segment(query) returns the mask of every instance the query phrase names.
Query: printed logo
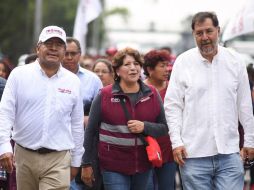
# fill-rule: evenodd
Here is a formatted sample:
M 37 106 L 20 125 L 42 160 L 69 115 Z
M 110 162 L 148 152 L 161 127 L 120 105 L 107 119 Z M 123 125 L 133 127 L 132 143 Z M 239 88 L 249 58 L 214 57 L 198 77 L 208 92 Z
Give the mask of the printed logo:
M 57 29 L 50 29 L 46 30 L 46 33 L 49 34 L 57 33 L 58 35 L 62 36 L 62 31 L 61 31 Z
M 71 94 L 71 90 L 68 89 L 58 88 L 58 90 L 60 93 L 64 93 Z
M 118 103 L 116 102 L 120 102 L 120 99 L 118 98 L 111 98 L 111 102 Z

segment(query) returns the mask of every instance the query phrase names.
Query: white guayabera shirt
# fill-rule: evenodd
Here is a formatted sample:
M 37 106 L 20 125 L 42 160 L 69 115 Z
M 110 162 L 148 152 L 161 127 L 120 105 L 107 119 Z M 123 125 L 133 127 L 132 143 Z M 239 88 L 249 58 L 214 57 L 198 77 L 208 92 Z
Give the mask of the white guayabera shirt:
M 245 147 L 254 147 L 254 121 L 252 111 L 252 106 L 249 82 L 246 67 L 242 60 L 236 52 L 219 46 L 218 53 L 213 59 L 212 63 L 210 63 L 200 55 L 198 48 L 194 48 L 182 54 L 176 59 L 164 102 L 166 117 L 169 128 L 169 132 L 173 148 L 181 146 L 185 146 L 189 158 L 194 157 L 201 157 L 210 156 L 218 154 L 227 154 L 239 152 L 238 118 L 241 123 L 245 131 L 244 144 Z

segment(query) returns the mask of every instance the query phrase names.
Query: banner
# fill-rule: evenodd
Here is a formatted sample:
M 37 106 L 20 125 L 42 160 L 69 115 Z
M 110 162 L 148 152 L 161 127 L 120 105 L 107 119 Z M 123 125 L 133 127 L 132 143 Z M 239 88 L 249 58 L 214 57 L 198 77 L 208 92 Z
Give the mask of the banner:
M 241 35 L 251 33 L 249 32 L 254 32 L 254 0 L 246 0 L 246 2 L 244 6 L 233 18 L 229 20 L 229 22 L 226 26 L 223 33 L 222 37 L 222 41 L 224 42 L 234 38 Z
M 98 17 L 102 10 L 101 5 L 99 0 L 79 0 L 76 16 L 75 20 L 73 33 L 73 37 L 79 40 L 81 47 L 81 51 L 83 56 L 85 53 L 85 47 L 86 41 L 87 27 L 88 23 Z

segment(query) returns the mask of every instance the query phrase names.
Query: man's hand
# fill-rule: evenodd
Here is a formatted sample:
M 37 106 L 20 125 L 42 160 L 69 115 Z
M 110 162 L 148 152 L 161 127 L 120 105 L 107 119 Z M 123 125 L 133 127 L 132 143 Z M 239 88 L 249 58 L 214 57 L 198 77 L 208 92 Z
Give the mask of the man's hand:
M 129 129 L 131 133 L 142 133 L 144 130 L 144 122 L 143 122 L 136 120 L 129 120 L 127 123 L 128 129 Z
M 84 127 L 86 127 L 88 123 L 89 116 L 84 116 Z
M 185 147 L 183 146 L 179 146 L 181 147 L 175 147 L 177 148 L 173 149 L 173 156 L 176 163 L 177 163 L 181 166 L 183 166 L 185 164 L 184 159 L 185 158 L 187 157 L 187 153 Z
M 241 156 L 243 161 L 248 158 L 249 160 L 253 160 L 254 158 L 254 148 L 247 147 L 243 147 L 241 150 Z
M 79 167 L 71 167 L 71 176 L 70 174 L 71 178 L 71 181 L 75 178 L 78 173 L 79 169 Z
M 0 166 L 9 173 L 12 173 L 14 167 L 13 154 L 14 153 L 9 152 L 7 153 L 5 153 L 0 156 Z
M 92 187 L 93 185 L 93 183 L 95 180 L 93 172 L 92 166 L 88 166 L 86 167 L 82 167 L 81 178 L 82 180 L 87 186 Z

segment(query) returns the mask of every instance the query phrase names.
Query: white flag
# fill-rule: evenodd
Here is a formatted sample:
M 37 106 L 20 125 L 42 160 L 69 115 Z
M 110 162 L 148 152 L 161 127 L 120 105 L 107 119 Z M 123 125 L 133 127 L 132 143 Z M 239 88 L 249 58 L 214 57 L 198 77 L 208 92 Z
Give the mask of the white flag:
M 102 9 L 99 0 L 79 0 L 76 16 L 74 26 L 73 37 L 79 40 L 81 47 L 82 55 L 86 54 L 85 53 L 86 36 L 87 32 L 87 27 L 88 23 L 95 19 L 97 17 L 98 17 Z
M 225 28 L 225 29 L 222 36 L 222 41 L 224 42 L 228 40 L 232 39 L 238 36 L 252 32 L 254 32 L 254 0 L 247 0 L 244 6 L 229 22 Z

